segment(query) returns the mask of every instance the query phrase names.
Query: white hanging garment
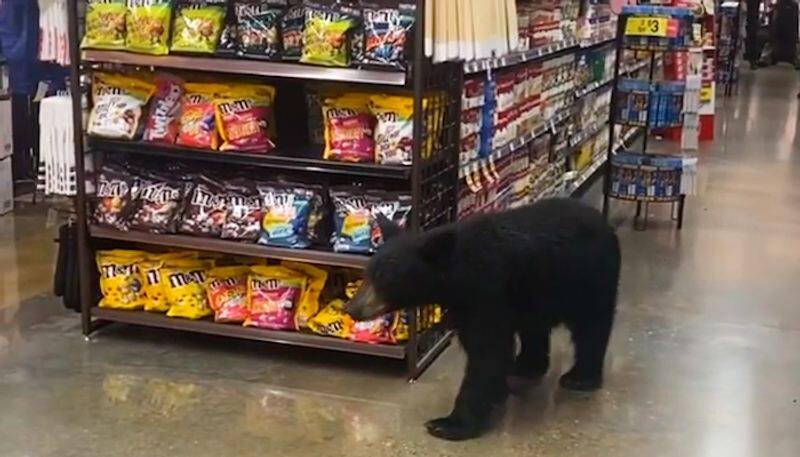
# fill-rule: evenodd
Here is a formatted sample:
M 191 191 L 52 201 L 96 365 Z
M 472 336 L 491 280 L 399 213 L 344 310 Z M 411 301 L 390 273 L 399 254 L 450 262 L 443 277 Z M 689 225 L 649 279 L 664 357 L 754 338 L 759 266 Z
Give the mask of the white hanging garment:
M 40 160 L 44 173 L 44 185 L 42 190 L 48 195 L 55 195 L 74 196 L 76 191 L 75 156 L 71 97 L 66 94 L 60 94 L 44 98 L 40 104 Z
M 68 35 L 67 0 L 38 0 L 40 14 L 39 18 L 40 38 L 39 60 L 56 63 L 63 66 L 68 66 L 70 62 L 69 56 Z

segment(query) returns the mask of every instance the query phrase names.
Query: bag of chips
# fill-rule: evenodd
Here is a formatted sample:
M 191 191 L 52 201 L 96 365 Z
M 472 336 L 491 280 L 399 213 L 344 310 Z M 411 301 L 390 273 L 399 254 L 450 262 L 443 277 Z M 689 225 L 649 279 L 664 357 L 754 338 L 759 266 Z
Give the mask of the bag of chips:
M 255 242 L 258 238 L 261 228 L 262 211 L 261 198 L 256 189 L 243 180 L 226 183 L 226 211 L 225 222 L 220 236 L 224 239 L 228 239 Z
M 296 307 L 306 286 L 306 278 L 301 274 L 281 266 L 253 266 L 248 279 L 248 308 L 250 313 L 243 325 L 278 330 L 295 330 L 294 316 Z
M 287 268 L 305 275 L 307 279 L 307 284 L 298 303 L 295 313 L 295 329 L 300 330 L 308 327 L 308 322 L 311 317 L 317 314 L 320 308 L 320 297 L 327 281 L 328 276 L 328 272 L 325 270 L 306 263 L 288 261 L 284 261 L 280 264 Z
M 303 46 L 303 34 L 305 27 L 305 16 L 306 14 L 304 5 L 297 5 L 289 8 L 282 19 L 281 35 L 283 47 L 282 60 L 291 60 L 295 61 L 299 60 L 302 54 Z
M 133 211 L 129 226 L 133 230 L 155 233 L 175 233 L 179 222 L 185 196 L 189 188 L 185 181 L 162 177 L 153 173 L 148 176 L 141 176 L 133 200 Z
M 126 48 L 131 51 L 159 55 L 168 54 L 169 50 L 170 25 L 172 14 L 172 0 L 128 0 L 126 27 L 127 31 L 126 42 Z
M 309 247 L 311 243 L 309 236 L 309 221 L 312 203 L 319 194 L 318 188 L 287 184 L 278 184 L 274 185 L 258 185 L 258 191 L 261 197 L 262 209 L 262 216 L 261 229 L 258 243 L 273 246 L 304 249 Z
M 219 146 L 219 142 L 214 101 L 215 93 L 226 90 L 225 86 L 213 84 L 193 83 L 186 83 L 186 93 L 182 105 L 179 130 L 176 142 L 180 145 L 195 148 L 216 150 Z
M 161 272 L 165 280 L 164 288 L 169 308 L 166 316 L 197 320 L 214 314 L 209 306 L 205 288 L 205 280 L 208 272 L 213 266 L 213 261 L 199 260 L 193 265 L 187 265 L 171 267 L 164 267 Z
M 334 203 L 335 212 L 334 216 L 335 228 L 333 245 L 335 251 L 367 254 L 376 252 L 379 247 L 383 242 L 383 237 L 377 221 L 377 214 L 382 214 L 402 227 L 406 225 L 411 209 L 411 196 L 389 192 L 372 192 L 354 191 L 350 189 L 341 188 L 332 190 L 331 197 Z
M 94 205 L 93 220 L 98 225 L 119 230 L 128 230 L 128 219 L 132 211 L 133 193 L 136 187 L 138 178 L 123 167 L 108 164 L 103 166 L 96 180 L 96 192 L 94 198 Z
M 345 162 L 370 163 L 375 163 L 375 153 L 374 130 L 375 120 L 369 110 L 368 96 L 360 94 L 349 94 L 344 96 L 326 99 L 323 106 L 323 116 L 325 123 L 325 144 L 324 159 Z
M 349 40 L 348 34 L 357 24 L 353 17 L 335 9 L 317 6 L 306 6 L 305 27 L 303 31 L 303 49 L 300 61 L 306 63 L 328 66 L 346 67 L 350 65 Z
M 103 297 L 98 305 L 102 308 L 129 310 L 143 309 L 145 303 L 143 295 L 142 285 L 139 274 L 138 265 L 146 256 L 145 252 L 124 250 L 114 250 L 110 251 L 97 251 L 96 260 L 100 276 L 100 289 Z
M 185 251 L 187 252 L 180 252 L 161 254 L 148 254 L 147 259 L 141 262 L 138 267 L 144 295 L 145 299 L 144 310 L 150 312 L 157 312 L 164 313 L 169 310 L 169 304 L 166 297 L 164 276 L 160 273 L 165 266 L 173 267 L 190 266 L 197 264 L 197 253 Z
M 216 267 L 209 271 L 205 283 L 209 305 L 214 312 L 216 322 L 233 323 L 244 323 L 249 315 L 247 299 L 248 295 L 247 282 L 250 267 L 245 266 Z
M 281 21 L 287 5 L 286 0 L 235 0 L 234 7 L 236 17 L 237 39 L 239 53 L 245 56 L 273 60 L 279 59 L 282 41 L 280 31 Z
M 217 49 L 225 20 L 227 7 L 225 0 L 181 0 L 177 7 L 173 27 L 171 50 L 179 52 L 214 53 Z
M 345 304 L 344 300 L 336 299 L 327 304 L 323 309 L 308 321 L 308 327 L 315 333 L 325 336 L 329 336 L 347 339 L 350 337 L 352 328 L 354 321 L 344 310 Z
M 375 142 L 375 155 L 377 163 L 389 165 L 411 165 L 413 158 L 413 135 L 414 131 L 413 124 L 414 102 L 413 98 L 400 96 L 381 96 L 370 97 L 370 109 L 377 121 L 374 132 Z
M 160 143 L 170 145 L 174 144 L 177 138 L 179 127 L 179 118 L 181 110 L 181 105 L 184 95 L 184 82 L 176 76 L 164 73 L 158 73 L 155 78 L 155 92 L 148 116 L 143 138 L 144 141 Z
M 85 33 L 80 47 L 84 48 L 113 49 L 121 49 L 125 48 L 126 26 L 126 14 L 127 10 L 125 0 L 87 0 L 87 7 L 85 21 Z
M 99 137 L 132 140 L 140 133 L 139 129 L 144 107 L 148 102 L 153 93 L 155 87 L 152 82 L 147 80 L 119 74 L 95 73 L 92 87 L 93 99 L 93 105 L 87 125 L 87 133 Z
M 207 237 L 221 237 L 227 214 L 226 199 L 226 194 L 222 185 L 206 176 L 200 175 L 195 181 L 193 187 L 187 196 L 183 210 L 182 218 L 178 232 Z
M 405 68 L 407 46 L 412 40 L 411 32 L 415 22 L 415 16 L 416 6 L 412 4 L 401 4 L 396 8 L 386 8 L 364 7 L 364 33 L 365 47 L 362 59 L 357 61 L 368 64 L 391 66 L 400 69 Z
M 225 151 L 239 151 L 267 153 L 275 147 L 270 138 L 270 132 L 275 131 L 272 125 L 275 89 L 265 85 L 239 85 L 224 92 L 221 98 L 215 100 L 216 114 L 216 120 L 223 143 L 219 149 Z

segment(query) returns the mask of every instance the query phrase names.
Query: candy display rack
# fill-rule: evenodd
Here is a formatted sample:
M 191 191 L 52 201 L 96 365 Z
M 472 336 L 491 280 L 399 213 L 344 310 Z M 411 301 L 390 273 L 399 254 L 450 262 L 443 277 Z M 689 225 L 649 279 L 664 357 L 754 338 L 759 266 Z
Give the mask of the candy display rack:
M 410 378 L 417 378 L 450 343 L 452 332 L 437 325 L 424 330 L 417 317 L 427 309 L 408 313 L 409 337 L 407 342 L 394 345 L 368 344 L 302 332 L 274 331 L 215 323 L 209 320 L 190 321 L 139 311 L 110 310 L 97 307 L 97 273 L 93 263 L 95 249 L 158 246 L 272 259 L 301 261 L 321 265 L 363 269 L 369 260 L 366 256 L 315 249 L 288 249 L 182 235 L 165 235 L 132 231 L 119 231 L 92 225 L 88 217 L 89 196 L 85 182 L 91 178 L 84 156 L 84 149 L 91 153 L 97 165 L 107 156 L 192 162 L 215 169 L 272 170 L 291 176 L 300 175 L 315 182 L 330 180 L 337 183 L 361 182 L 410 192 L 413 206 L 408 229 L 422 232 L 455 220 L 461 90 L 463 83 L 463 63 L 432 64 L 424 53 L 424 45 L 414 46 L 406 71 L 324 67 L 292 63 L 183 55 L 154 56 L 120 51 L 80 50 L 81 0 L 69 0 L 69 38 L 71 55 L 70 80 L 78 184 L 76 201 L 82 329 L 87 338 L 106 324 L 120 323 L 361 354 L 406 361 Z M 335 162 L 321 159 L 321 148 L 303 143 L 304 136 L 293 132 L 283 136 L 288 140 L 269 154 L 219 153 L 175 146 L 155 146 L 151 144 L 84 137 L 81 104 L 83 84 L 94 69 L 132 68 L 178 70 L 200 74 L 235 74 L 276 85 L 287 98 L 275 104 L 287 111 L 275 113 L 291 125 L 300 124 L 307 118 L 302 97 L 296 96 L 308 82 L 329 82 L 360 90 L 370 90 L 414 96 L 413 166 L 402 166 Z M 425 0 L 416 2 L 414 43 L 424 42 Z
M 657 55 L 669 52 L 683 52 L 690 47 L 693 16 L 688 8 L 652 6 L 624 6 L 619 19 L 616 47 L 617 61 L 615 66 L 609 123 L 609 144 L 607 152 L 608 166 L 605 171 L 603 210 L 604 216 L 609 217 L 611 199 L 632 201 L 637 204 L 634 227 L 639 230 L 646 230 L 648 221 L 650 203 L 672 203 L 672 216 L 679 230 L 683 227 L 685 197 L 681 190 L 681 158 L 648 152 L 648 140 L 652 128 L 682 125 L 685 88 L 681 90 L 678 81 L 656 81 Z M 619 59 L 626 48 L 650 53 L 648 76 L 647 80 L 622 80 Z M 638 125 L 644 130 L 643 143 L 640 151 L 619 151 L 614 142 L 617 125 Z

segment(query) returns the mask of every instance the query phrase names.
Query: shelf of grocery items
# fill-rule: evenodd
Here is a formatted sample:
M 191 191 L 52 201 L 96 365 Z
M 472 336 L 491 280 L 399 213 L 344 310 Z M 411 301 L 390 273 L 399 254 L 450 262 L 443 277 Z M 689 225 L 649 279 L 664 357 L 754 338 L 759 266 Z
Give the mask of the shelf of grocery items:
M 606 120 L 601 122 L 595 122 L 592 126 L 581 131 L 571 136 L 569 140 L 569 148 L 575 148 L 579 146 L 586 141 L 591 139 L 603 132 L 607 130 L 608 121 Z
M 469 61 L 465 63 L 465 75 L 517 65 L 521 63 L 532 61 L 552 56 L 567 51 L 574 50 L 579 48 L 579 42 L 575 39 L 570 38 L 565 40 L 536 47 L 529 50 L 510 53 L 500 57 L 494 57 Z
M 607 162 L 607 155 L 603 153 L 598 157 L 573 180 L 570 185 L 570 195 L 574 196 L 582 193 L 602 174 Z M 634 128 L 624 135 L 624 138 L 617 143 L 614 150 L 618 151 L 626 147 L 626 144 L 637 139 L 644 133 L 644 128 Z
M 575 92 L 575 99 L 581 98 L 595 91 L 610 85 L 614 81 L 614 77 L 610 76 L 600 81 L 596 81 L 588 84 L 582 88 Z M 628 75 L 636 72 L 648 66 L 650 62 L 646 60 L 644 61 L 638 62 L 627 67 L 622 71 L 620 72 L 620 76 Z
M 459 177 L 464 177 L 467 173 L 475 171 L 501 159 L 516 150 L 521 148 L 547 132 L 555 130 L 555 126 L 561 123 L 567 119 L 573 114 L 571 106 L 563 109 L 531 130 L 511 141 L 506 145 L 496 149 L 487 157 L 475 159 L 461 166 L 459 172 Z
M 268 153 L 241 153 L 190 148 L 137 141 L 121 141 L 89 137 L 89 143 L 93 150 L 105 152 L 122 153 L 153 157 L 239 165 L 280 170 L 301 171 L 363 177 L 408 180 L 411 176 L 411 166 L 397 166 L 362 163 L 354 163 L 330 161 L 322 158 L 322 146 L 311 146 L 292 148 L 279 148 Z
M 580 48 L 589 48 L 602 46 L 613 43 L 616 39 L 615 34 L 607 34 L 605 35 L 601 35 L 584 40 L 580 42 Z
M 177 55 L 158 56 L 120 51 L 96 50 L 83 50 L 82 55 L 83 62 L 113 64 L 212 72 L 221 73 L 250 75 L 283 78 L 396 86 L 406 86 L 407 76 L 405 72 L 394 70 L 369 70 L 365 69 L 324 67 L 303 64 L 239 59 Z
M 396 359 L 404 359 L 406 355 L 406 348 L 405 344 L 389 345 L 364 343 L 300 332 L 269 330 L 238 325 L 217 323 L 211 320 L 191 320 L 168 317 L 163 314 L 151 313 L 144 311 L 128 311 L 108 309 L 93 307 L 90 312 L 93 318 L 112 322 L 213 335 L 260 341 L 288 345 L 331 350 Z
M 90 236 L 96 239 L 112 240 L 133 243 L 203 251 L 262 258 L 278 259 L 312 263 L 322 265 L 364 269 L 370 260 L 370 256 L 355 254 L 339 253 L 328 250 L 310 249 L 294 249 L 266 246 L 258 244 L 184 235 L 161 234 L 133 231 L 123 231 L 96 226 L 89 226 Z

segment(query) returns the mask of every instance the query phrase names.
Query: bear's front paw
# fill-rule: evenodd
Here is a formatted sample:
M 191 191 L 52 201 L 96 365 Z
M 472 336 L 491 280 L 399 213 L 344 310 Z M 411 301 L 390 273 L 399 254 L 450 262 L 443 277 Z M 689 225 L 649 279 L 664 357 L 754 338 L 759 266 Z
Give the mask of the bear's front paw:
M 569 390 L 586 392 L 598 390 L 602 387 L 602 375 L 598 374 L 588 375 L 581 373 L 574 368 L 562 376 L 559 381 L 561 387 Z
M 480 436 L 486 427 L 478 423 L 474 423 L 455 417 L 450 416 L 428 421 L 425 425 L 429 434 L 439 438 L 452 441 L 459 441 L 474 438 Z

